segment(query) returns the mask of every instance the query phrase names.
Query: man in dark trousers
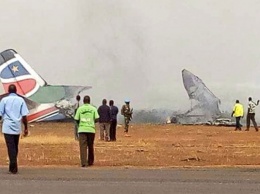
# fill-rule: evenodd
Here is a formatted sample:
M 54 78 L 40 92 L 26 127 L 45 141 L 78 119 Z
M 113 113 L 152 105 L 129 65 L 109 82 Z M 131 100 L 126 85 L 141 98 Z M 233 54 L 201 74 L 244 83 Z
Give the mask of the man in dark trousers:
M 114 106 L 114 101 L 112 100 L 109 101 L 110 111 L 111 118 L 110 129 L 110 141 L 116 141 L 116 136 L 117 120 L 117 116 L 119 109 L 118 111 L 118 107 Z
M 259 100 L 258 99 L 257 103 L 253 102 L 251 97 L 249 97 L 248 107 L 247 118 L 247 127 L 246 131 L 249 131 L 250 125 L 250 120 L 252 120 L 255 130 L 258 132 L 258 128 L 257 124 L 255 120 L 255 110 L 256 106 L 260 105 L 259 104 Z
M 85 96 L 83 100 L 83 105 L 78 108 L 76 114 L 74 118 L 78 124 L 79 141 L 80 151 L 81 166 L 84 167 L 93 165 L 94 161 L 94 149 L 95 129 L 95 123 L 99 121 L 98 120 L 99 116 L 97 110 L 94 106 L 90 105 L 90 98 L 89 96 Z
M 239 100 L 236 100 L 236 102 L 234 106 L 233 111 L 231 115 L 232 118 L 234 116 L 236 120 L 236 126 L 235 131 L 238 130 L 240 130 L 241 132 L 241 128 L 240 119 L 243 118 L 244 113 L 243 106 L 244 105 L 240 104 Z
M 76 101 L 77 101 L 75 105 L 74 106 L 74 117 L 76 113 L 78 108 L 79 108 L 79 103 L 81 98 L 80 95 L 77 95 L 76 97 Z M 78 140 L 79 136 L 78 138 L 78 124 L 75 120 L 74 127 L 74 136 L 75 140 Z
M 18 171 L 18 167 L 17 160 L 18 154 L 19 138 L 22 130 L 21 127 L 21 119 L 24 125 L 24 136 L 28 136 L 27 119 L 27 115 L 29 112 L 26 104 L 23 98 L 20 96 L 16 94 L 17 90 L 15 85 L 11 84 L 8 88 L 8 92 L 9 94 L 1 100 L 0 105 L 0 114 L 1 120 L 3 117 L 2 132 L 4 135 L 5 140 L 8 152 L 9 160 L 9 172 L 15 175 Z
M 105 99 L 103 99 L 102 104 L 98 109 L 98 113 L 100 118 L 99 119 L 100 136 L 100 140 L 110 141 L 110 120 L 111 122 L 110 108 L 107 104 L 107 100 Z

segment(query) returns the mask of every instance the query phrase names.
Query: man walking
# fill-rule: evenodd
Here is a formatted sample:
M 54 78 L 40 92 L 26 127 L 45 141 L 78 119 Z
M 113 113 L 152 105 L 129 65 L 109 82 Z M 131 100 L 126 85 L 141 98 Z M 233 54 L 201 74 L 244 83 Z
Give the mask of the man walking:
M 80 95 L 77 95 L 76 97 L 76 101 L 77 101 L 75 105 L 74 106 L 74 117 L 76 113 L 78 108 L 79 108 L 80 105 L 79 104 L 81 98 Z M 78 124 L 75 120 L 74 127 L 74 136 L 75 140 L 78 140 L 79 139 L 78 134 Z
M 112 100 L 109 101 L 110 111 L 111 118 L 110 129 L 110 141 L 116 141 L 116 135 L 117 121 L 118 107 L 114 106 L 114 101 Z
M 241 116 L 242 118 L 244 113 L 243 106 L 243 105 L 239 103 L 239 100 L 236 100 L 236 104 L 234 106 L 233 111 L 231 117 L 233 117 L 234 116 L 236 120 L 236 126 L 235 131 L 238 130 L 242 131 L 241 130 L 241 126 L 240 122 Z
M 100 136 L 100 140 L 110 141 L 110 123 L 111 117 L 110 112 L 110 108 L 107 104 L 107 100 L 105 99 L 103 99 L 102 104 L 98 109 L 99 116 L 100 116 L 99 120 Z
M 125 124 L 124 129 L 126 130 L 124 130 L 126 138 L 127 137 L 129 137 L 128 133 L 129 125 L 130 120 L 131 122 L 133 110 L 130 107 L 130 100 L 126 99 L 125 101 L 125 105 L 123 105 L 121 109 L 121 113 L 124 117 L 124 126 Z
M 246 131 L 249 131 L 250 125 L 250 120 L 252 120 L 255 130 L 258 132 L 258 128 L 257 124 L 255 120 L 255 109 L 257 105 L 258 107 L 259 101 L 258 99 L 257 103 L 253 102 L 251 97 L 249 97 L 248 107 L 247 118 L 247 127 Z
M 4 135 L 5 140 L 8 152 L 9 160 L 9 172 L 15 175 L 18 171 L 18 166 L 17 162 L 18 152 L 19 140 L 22 129 L 21 128 L 21 119 L 24 125 L 24 136 L 28 135 L 27 121 L 27 117 L 26 117 L 29 112 L 26 104 L 23 98 L 19 96 L 16 94 L 17 90 L 15 85 L 11 84 L 10 86 L 9 84 L 8 91 L 9 95 L 8 95 L 1 100 L 0 105 L 0 117 L 3 118 L 2 132 Z
M 94 149 L 95 129 L 95 123 L 99 121 L 98 120 L 99 116 L 97 110 L 94 106 L 90 105 L 90 98 L 89 96 L 85 96 L 83 100 L 83 105 L 78 108 L 76 114 L 74 118 L 78 124 L 79 143 L 80 151 L 81 166 L 85 168 L 88 163 L 88 167 L 89 166 L 93 165 L 94 161 Z

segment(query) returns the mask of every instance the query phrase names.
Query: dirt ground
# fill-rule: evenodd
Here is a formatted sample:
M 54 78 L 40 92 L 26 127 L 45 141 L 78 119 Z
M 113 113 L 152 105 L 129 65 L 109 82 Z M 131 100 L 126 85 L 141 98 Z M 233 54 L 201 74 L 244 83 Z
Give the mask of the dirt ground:
M 114 166 L 153 167 L 214 166 L 222 166 L 251 165 L 256 166 L 260 165 L 260 132 L 255 132 L 253 128 L 248 132 L 242 131 L 236 131 L 232 128 L 228 127 L 198 126 L 164 125 L 133 125 L 129 130 L 131 137 L 124 137 L 122 126 L 117 129 L 117 142 L 107 142 L 99 141 L 99 131 L 97 130 L 95 142 L 95 166 Z M 74 140 L 72 123 L 37 123 L 29 128 L 31 133 L 30 137 L 20 139 L 19 161 L 19 165 L 24 166 L 79 166 L 79 149 L 78 142 Z M 8 160 L 6 146 L 4 141 L 3 134 L 0 137 L 0 165 L 8 165 Z

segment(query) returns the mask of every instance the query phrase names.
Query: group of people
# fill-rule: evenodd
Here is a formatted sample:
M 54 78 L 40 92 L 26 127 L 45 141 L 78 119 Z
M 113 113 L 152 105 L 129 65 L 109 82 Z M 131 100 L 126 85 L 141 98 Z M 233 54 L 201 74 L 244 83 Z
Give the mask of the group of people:
M 107 100 L 103 98 L 102 105 L 98 109 L 90 104 L 90 96 L 85 96 L 83 100 L 83 105 L 78 107 L 75 114 L 74 118 L 77 124 L 77 131 L 80 149 L 81 166 L 84 167 L 93 165 L 94 159 L 94 144 L 95 134 L 96 128 L 95 130 L 96 123 L 99 123 L 100 135 L 100 140 L 109 141 L 116 141 L 117 116 L 118 112 L 119 112 L 118 108 L 114 105 L 114 101 L 112 100 L 109 101 L 109 107 L 107 104 Z M 132 109 L 130 109 L 130 101 L 125 99 L 125 105 L 122 106 L 121 112 L 124 117 L 125 123 L 125 132 L 127 136 L 128 134 L 129 122 L 132 116 Z
M 77 103 L 75 107 L 75 114 L 74 118 L 75 122 L 75 138 L 79 139 L 80 154 L 81 166 L 84 167 L 93 165 L 94 161 L 94 144 L 96 129 L 95 127 L 97 122 L 99 122 L 100 130 L 100 139 L 108 141 L 116 141 L 116 132 L 118 108 L 114 104 L 113 100 L 109 100 L 109 106 L 106 105 L 107 101 L 104 99 L 102 105 L 98 109 L 94 106 L 90 104 L 90 97 L 86 95 L 83 99 L 83 104 L 80 106 L 80 96 L 76 96 Z M 1 99 L 0 106 L 0 119 L 3 119 L 2 130 L 7 148 L 9 160 L 9 173 L 14 174 L 18 173 L 18 166 L 17 162 L 19 141 L 21 133 L 24 136 L 29 136 L 27 116 L 30 113 L 23 97 L 17 94 L 17 87 L 12 83 L 8 88 L 8 93 Z M 123 114 L 125 121 L 125 133 L 128 133 L 129 122 L 132 116 L 132 109 L 130 109 L 130 101 L 126 100 L 121 112 Z M 21 120 L 24 126 L 22 131 Z
M 109 141 L 116 141 L 116 132 L 117 122 L 118 106 L 117 108 L 114 104 L 114 101 L 112 100 L 109 101 L 109 107 L 107 104 L 107 100 L 103 98 L 102 105 L 98 107 L 99 120 L 100 140 Z
M 260 105 L 259 104 L 259 100 L 258 99 L 256 103 L 252 100 L 252 97 L 249 97 L 248 100 L 248 106 L 246 120 L 246 130 L 244 131 L 249 131 L 250 125 L 251 120 L 253 124 L 256 131 L 257 132 L 258 132 L 258 128 L 257 124 L 255 120 L 255 112 L 256 106 Z M 232 111 L 231 117 L 235 117 L 236 121 L 236 124 L 235 131 L 240 130 L 240 131 L 242 130 L 242 126 L 240 122 L 242 120 L 240 119 L 244 117 L 244 110 L 243 105 L 238 101 L 240 100 L 236 100 L 236 102 L 233 108 L 233 113 Z
M 102 104 L 98 109 L 90 103 L 91 101 L 90 96 L 84 96 L 82 105 L 79 104 L 80 96 L 76 96 L 76 100 L 78 101 L 75 108 L 75 114 L 74 118 L 75 122 L 75 138 L 79 139 L 80 154 L 81 166 L 84 167 L 93 165 L 94 161 L 94 144 L 96 129 L 96 123 L 99 123 L 100 133 L 100 140 L 109 141 L 116 141 L 117 115 L 119 111 L 115 105 L 113 100 L 109 100 L 109 107 L 107 104 L 107 100 L 103 98 Z M 2 130 L 5 140 L 9 158 L 9 172 L 15 175 L 18 171 L 17 161 L 19 140 L 21 132 L 24 136 L 28 136 L 28 131 L 27 116 L 29 111 L 23 97 L 17 94 L 17 90 L 15 85 L 11 84 L 8 88 L 8 94 L 4 97 L 2 99 L 0 103 L 0 119 L 3 119 Z M 246 131 L 249 131 L 250 121 L 252 121 L 256 131 L 258 131 L 258 127 L 255 118 L 255 109 L 259 104 L 259 100 L 255 103 L 249 96 L 248 103 Z M 125 99 L 125 103 L 120 110 L 124 118 L 124 131 L 127 137 L 128 135 L 129 122 L 132 118 L 133 109 L 130 108 L 130 101 Z M 236 118 L 236 126 L 235 130 L 242 130 L 240 122 L 244 115 L 244 109 L 242 104 L 237 99 L 231 116 Z M 21 124 L 21 120 L 24 125 L 24 129 L 22 132 Z
M 116 141 L 117 118 L 117 116 L 119 112 L 118 107 L 114 105 L 114 101 L 112 100 L 109 101 L 109 107 L 107 104 L 107 100 L 103 98 L 102 104 L 98 109 L 99 118 L 100 140 L 109 141 Z M 125 136 L 129 137 L 128 132 L 129 127 L 129 123 L 132 119 L 133 109 L 130 108 L 130 100 L 126 99 L 125 101 L 125 105 L 122 106 L 121 110 L 121 114 L 124 118 L 124 130 Z M 81 98 L 78 94 L 76 97 L 77 102 L 74 107 L 74 114 L 76 114 L 76 112 L 80 105 L 80 100 Z M 75 140 L 79 140 L 78 129 L 78 124 L 79 123 L 75 122 L 74 131 Z

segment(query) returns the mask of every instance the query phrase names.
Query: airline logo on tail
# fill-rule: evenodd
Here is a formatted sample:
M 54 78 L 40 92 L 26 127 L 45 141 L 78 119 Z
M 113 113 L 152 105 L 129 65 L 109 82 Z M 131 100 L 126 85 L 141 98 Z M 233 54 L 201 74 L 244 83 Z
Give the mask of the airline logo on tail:
M 78 86 L 56 85 L 50 85 L 45 82 L 29 65 L 17 52 L 11 49 L 9 49 L 0 53 L 0 79 L 2 83 L 6 93 L 10 84 L 16 85 L 17 89 L 17 93 L 25 97 L 26 103 L 30 110 L 30 114 L 27 119 L 31 122 L 36 121 L 57 120 L 61 120 L 67 118 L 71 118 L 73 112 L 74 114 L 74 105 L 72 101 L 79 93 L 92 87 L 88 86 Z M 1 95 L 0 98 L 1 101 Z
M 0 78 L 4 88 L 5 92 L 7 92 L 8 88 L 9 85 L 12 84 L 16 85 L 17 89 L 17 93 L 24 96 L 29 97 L 35 93 L 36 93 L 38 89 L 42 86 L 46 84 L 44 80 L 22 59 L 18 54 L 14 54 L 14 58 L 10 59 L 0 66 Z

